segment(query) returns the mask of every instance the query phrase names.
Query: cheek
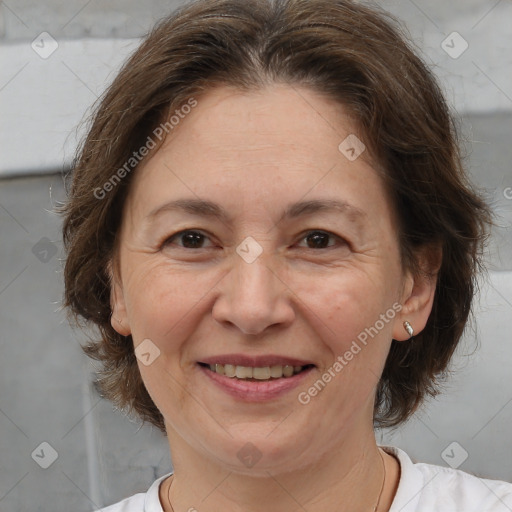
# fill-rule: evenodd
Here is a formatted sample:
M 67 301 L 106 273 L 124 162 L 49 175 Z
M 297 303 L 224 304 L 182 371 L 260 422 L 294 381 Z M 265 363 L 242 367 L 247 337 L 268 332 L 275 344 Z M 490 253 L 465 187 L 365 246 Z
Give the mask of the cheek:
M 308 311 L 306 321 L 312 328 L 320 343 L 317 345 L 322 356 L 318 379 L 327 385 L 317 385 L 301 390 L 317 402 L 317 407 L 327 411 L 334 422 L 345 422 L 362 410 L 371 411 L 373 406 L 373 395 L 385 364 L 391 338 L 392 323 L 391 314 L 384 323 L 379 316 L 389 310 L 394 316 L 394 311 L 387 302 L 385 281 L 378 282 L 361 272 L 348 272 L 328 279 L 326 285 L 316 287 L 313 293 L 304 294 Z
M 198 322 L 194 322 L 194 311 L 198 311 L 205 292 L 205 281 L 166 264 L 144 262 L 137 267 L 128 284 L 129 293 L 128 314 L 135 347 L 148 338 L 159 348 L 158 356 L 147 367 L 141 360 L 137 361 L 143 382 L 154 403 L 164 415 L 170 415 L 169 411 L 182 410 L 187 402 L 187 391 L 175 374 L 179 369 L 184 340 L 192 333 Z
M 201 298 L 209 288 L 206 280 L 197 277 L 191 278 L 191 271 L 185 272 L 171 266 L 158 263 L 149 264 L 145 263 L 138 266 L 127 286 L 129 299 L 126 303 L 133 337 L 136 343 L 145 338 L 151 338 L 160 345 L 164 340 L 168 340 L 173 338 L 186 317 L 200 304 Z
M 324 342 L 332 360 L 348 351 L 355 340 L 362 348 L 366 347 L 365 342 L 375 339 L 384 340 L 391 329 L 391 322 L 378 323 L 378 334 L 372 328 L 379 319 L 392 305 L 386 286 L 385 276 L 376 271 L 372 274 L 365 270 L 352 268 L 334 271 L 326 278 L 321 278 L 314 280 L 315 286 L 311 286 L 312 282 L 311 277 L 305 277 L 298 296 L 302 297 L 305 305 L 304 312 L 319 337 Z M 380 359 L 380 351 L 373 351 L 364 350 L 365 354 L 361 359 L 367 360 L 373 357 Z M 322 361 L 328 366 L 330 361 Z

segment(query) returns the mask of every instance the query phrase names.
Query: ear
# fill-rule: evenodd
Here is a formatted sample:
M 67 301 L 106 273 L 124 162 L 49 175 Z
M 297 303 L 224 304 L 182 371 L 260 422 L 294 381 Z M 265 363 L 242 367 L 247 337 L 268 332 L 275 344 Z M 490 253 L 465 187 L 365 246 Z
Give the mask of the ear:
M 409 339 L 409 335 L 402 324 L 406 320 L 410 323 L 414 331 L 413 335 L 417 335 L 425 328 L 432 309 L 435 293 L 438 273 L 442 263 L 442 248 L 441 244 L 430 244 L 422 246 L 416 253 L 421 272 L 415 277 L 410 270 L 405 275 L 400 304 L 403 306 L 398 316 L 393 329 L 393 338 L 398 341 L 405 341 Z
M 115 331 L 124 336 L 127 336 L 131 334 L 123 291 L 121 280 L 115 264 L 110 260 L 107 266 L 107 272 L 109 276 L 111 290 L 110 295 L 111 310 L 112 312 L 110 321 L 112 326 Z

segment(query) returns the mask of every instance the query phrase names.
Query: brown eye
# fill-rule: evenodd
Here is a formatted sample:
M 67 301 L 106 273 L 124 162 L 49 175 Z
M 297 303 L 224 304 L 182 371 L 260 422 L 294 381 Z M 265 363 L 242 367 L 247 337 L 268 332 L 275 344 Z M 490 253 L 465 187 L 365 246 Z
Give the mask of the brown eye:
M 197 231 L 190 230 L 186 230 L 177 233 L 166 239 L 163 245 L 177 245 L 182 248 L 189 249 L 201 249 L 203 244 L 204 240 L 208 238 L 207 236 Z M 174 240 L 180 241 L 182 243 L 175 243 Z
M 305 236 L 300 240 L 307 240 L 307 248 L 314 249 L 324 249 L 329 248 L 334 246 L 336 244 L 329 245 L 329 239 L 335 238 L 336 239 L 341 240 L 340 238 L 330 233 L 322 231 L 311 231 Z

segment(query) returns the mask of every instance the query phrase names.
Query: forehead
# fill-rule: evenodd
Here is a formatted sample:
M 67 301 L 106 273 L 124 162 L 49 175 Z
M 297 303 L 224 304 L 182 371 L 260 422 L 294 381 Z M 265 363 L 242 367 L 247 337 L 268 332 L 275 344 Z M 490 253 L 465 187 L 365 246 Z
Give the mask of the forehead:
M 232 160 L 238 156 L 231 151 L 235 148 L 245 154 L 256 152 L 272 157 L 277 152 L 292 151 L 303 158 L 309 156 L 318 160 L 319 153 L 329 149 L 326 155 L 339 157 L 338 144 L 350 134 L 356 132 L 355 121 L 351 119 L 342 105 L 307 89 L 288 85 L 275 85 L 246 93 L 230 87 L 217 87 L 198 99 L 198 106 L 186 116 L 166 140 L 162 149 L 172 145 L 175 152 L 179 152 L 180 146 L 185 147 L 198 143 L 202 150 L 214 156 L 225 157 L 227 153 Z
M 157 152 L 136 171 L 132 188 L 147 212 L 154 210 L 159 203 L 184 197 L 194 196 L 219 202 L 229 201 L 257 208 L 268 207 L 269 202 L 289 204 L 326 193 L 332 198 L 338 194 L 340 199 L 371 210 L 373 203 L 366 200 L 373 194 L 383 195 L 383 186 L 364 153 L 354 161 L 350 161 L 339 149 L 339 144 L 350 135 L 363 136 L 340 104 L 306 89 L 283 85 L 250 92 L 244 92 L 226 87 L 219 87 L 198 98 L 196 107 L 183 116 Z

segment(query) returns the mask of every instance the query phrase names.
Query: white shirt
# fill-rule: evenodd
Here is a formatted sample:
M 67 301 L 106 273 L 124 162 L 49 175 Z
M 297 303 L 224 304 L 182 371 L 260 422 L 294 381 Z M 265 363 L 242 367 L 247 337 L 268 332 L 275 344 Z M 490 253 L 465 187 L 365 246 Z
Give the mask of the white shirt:
M 380 446 L 383 450 L 399 459 L 401 470 L 401 476 L 396 494 L 389 512 L 512 512 L 512 483 L 495 480 L 483 479 L 459 470 L 423 463 L 413 463 L 408 454 L 399 448 L 388 446 Z M 102 509 L 97 512 L 164 512 L 159 500 L 159 486 L 171 473 L 161 477 L 154 482 L 146 493 L 140 493 L 119 502 L 111 506 Z M 200 506 L 196 503 L 195 508 L 200 511 Z

